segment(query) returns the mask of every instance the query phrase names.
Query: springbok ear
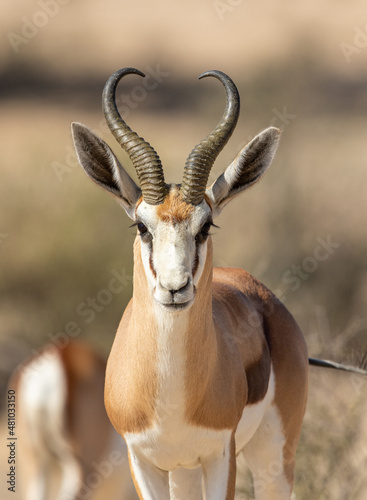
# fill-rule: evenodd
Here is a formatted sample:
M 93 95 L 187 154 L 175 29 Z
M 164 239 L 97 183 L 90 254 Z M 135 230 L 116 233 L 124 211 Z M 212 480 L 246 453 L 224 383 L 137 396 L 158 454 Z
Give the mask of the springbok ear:
M 78 160 L 80 164 L 89 177 L 100 186 L 116 197 L 130 218 L 134 219 L 135 207 L 136 203 L 141 195 L 141 190 L 130 177 L 115 156 L 110 147 L 87 127 L 82 124 L 73 122 L 72 125 L 72 136 Z
M 223 174 L 205 191 L 213 205 L 214 215 L 218 215 L 226 204 L 238 194 L 258 181 L 268 168 L 273 160 L 280 138 L 280 130 L 272 127 L 266 129 L 255 137 L 252 141 L 243 148 L 231 164 L 227 168 Z

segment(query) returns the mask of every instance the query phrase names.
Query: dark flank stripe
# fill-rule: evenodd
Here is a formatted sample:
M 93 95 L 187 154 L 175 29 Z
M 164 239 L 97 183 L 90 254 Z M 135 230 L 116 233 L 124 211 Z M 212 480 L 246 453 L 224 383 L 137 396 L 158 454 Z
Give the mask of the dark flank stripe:
M 264 341 L 261 357 L 253 364 L 246 368 L 246 375 L 248 386 L 248 392 L 247 405 L 255 404 L 263 400 L 267 392 L 270 375 L 270 369 L 271 363 L 269 350 L 267 345 Z

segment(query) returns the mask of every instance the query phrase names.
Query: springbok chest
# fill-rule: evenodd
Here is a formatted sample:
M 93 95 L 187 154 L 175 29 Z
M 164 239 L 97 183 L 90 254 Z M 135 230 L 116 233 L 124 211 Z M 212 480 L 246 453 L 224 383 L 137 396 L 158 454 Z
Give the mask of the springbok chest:
M 172 321 L 172 325 L 165 317 L 164 325 L 160 331 L 157 344 L 157 387 L 154 405 L 154 417 L 152 425 L 139 432 L 124 433 L 124 437 L 131 452 L 142 457 L 151 463 L 164 470 L 174 470 L 179 467 L 193 468 L 198 466 L 204 457 L 223 452 L 230 439 L 232 431 L 228 429 L 215 430 L 197 426 L 188 422 L 185 415 L 186 403 L 186 357 L 185 334 L 186 324 L 184 318 L 178 323 Z
M 220 456 L 227 447 L 231 437 L 232 431 L 227 429 L 221 430 L 217 430 L 195 427 L 179 419 L 176 420 L 170 419 L 169 422 L 162 422 L 156 423 L 151 428 L 139 433 L 129 433 L 124 436 L 129 450 L 135 455 L 139 456 L 150 463 L 163 470 L 172 471 L 180 467 L 189 468 L 194 468 L 200 465 L 204 459 L 205 460 L 212 456 Z
M 129 448 L 133 454 L 137 455 L 161 469 L 171 471 L 180 467 L 195 468 L 213 456 L 220 456 L 228 446 L 233 430 L 229 429 L 217 430 L 193 425 L 187 422 L 183 413 L 183 407 L 179 403 L 178 393 L 176 398 L 167 399 L 167 401 L 159 400 L 155 422 L 151 427 L 141 432 L 133 433 L 126 433 L 124 437 Z M 253 405 L 245 406 L 235 434 L 236 447 L 237 453 L 250 441 L 258 428 L 268 407 L 272 402 L 274 395 L 274 378 L 272 374 L 267 393 L 264 399 Z

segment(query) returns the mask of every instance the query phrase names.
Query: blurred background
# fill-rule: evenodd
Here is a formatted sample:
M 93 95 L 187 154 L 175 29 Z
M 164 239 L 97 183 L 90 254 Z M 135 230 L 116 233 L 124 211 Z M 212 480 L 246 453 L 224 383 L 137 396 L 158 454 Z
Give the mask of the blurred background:
M 163 161 L 167 182 L 181 182 L 184 161 L 194 145 L 212 130 L 223 112 L 225 101 L 223 89 L 215 79 L 196 80 L 207 69 L 219 69 L 230 75 L 240 90 L 242 111 L 236 131 L 215 164 L 210 178 L 213 182 L 250 138 L 270 124 L 284 130 L 277 156 L 269 172 L 259 184 L 231 203 L 221 215 L 214 235 L 215 265 L 244 267 L 277 293 L 299 322 L 312 356 L 351 362 L 361 361 L 367 349 L 367 140 L 367 8 L 365 2 L 332 0 L 303 2 L 222 0 L 178 1 L 17 0 L 1 3 L 0 90 L 1 181 L 0 186 L 0 357 L 1 406 L 5 406 L 6 387 L 11 372 L 22 359 L 34 353 L 46 342 L 62 343 L 72 336 L 91 344 L 107 357 L 121 315 L 132 293 L 132 245 L 135 233 L 130 220 L 116 203 L 89 181 L 76 162 L 71 142 L 70 123 L 78 120 L 96 131 L 112 148 L 133 177 L 132 165 L 107 130 L 101 113 L 101 93 L 106 79 L 119 68 L 132 65 L 150 76 L 146 81 L 134 75 L 123 80 L 117 91 L 121 111 L 129 125 L 152 144 Z M 367 432 L 366 412 L 367 380 L 311 369 L 309 405 L 299 451 L 295 490 L 297 498 L 342 500 L 366 498 Z M 251 483 L 243 465 L 239 465 L 238 498 L 251 498 Z M 0 470 L 6 469 L 5 446 L 2 441 Z

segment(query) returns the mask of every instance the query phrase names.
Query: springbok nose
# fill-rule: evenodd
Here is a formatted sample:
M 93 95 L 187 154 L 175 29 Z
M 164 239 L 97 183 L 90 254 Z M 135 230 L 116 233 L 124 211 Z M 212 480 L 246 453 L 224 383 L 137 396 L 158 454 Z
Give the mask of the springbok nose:
M 186 274 L 181 277 L 174 280 L 167 280 L 167 281 L 163 279 L 160 281 L 161 286 L 167 290 L 172 294 L 172 296 L 178 293 L 179 292 L 184 292 L 187 287 L 188 289 L 189 285 L 190 277 L 188 273 Z
M 180 292 L 184 292 L 187 287 L 188 289 L 189 281 L 189 277 L 187 277 L 185 283 L 181 284 L 183 285 L 179 287 L 174 289 L 169 289 L 169 291 L 172 295 L 173 297 L 176 293 Z

